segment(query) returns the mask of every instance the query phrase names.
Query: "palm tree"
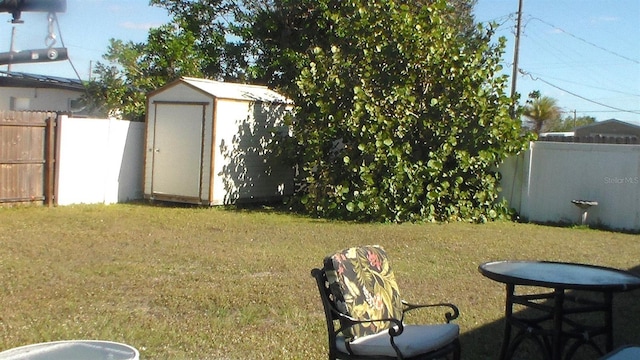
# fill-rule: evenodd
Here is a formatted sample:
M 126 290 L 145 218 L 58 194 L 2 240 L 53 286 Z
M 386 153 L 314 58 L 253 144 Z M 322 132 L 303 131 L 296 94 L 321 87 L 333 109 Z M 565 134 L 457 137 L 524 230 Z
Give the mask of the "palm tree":
M 536 135 L 539 135 L 545 122 L 559 118 L 561 112 L 556 100 L 553 98 L 545 96 L 540 96 L 538 94 L 533 93 L 529 95 L 532 100 L 527 101 L 527 105 L 525 105 L 523 115 L 533 122 L 534 126 L 533 130 Z

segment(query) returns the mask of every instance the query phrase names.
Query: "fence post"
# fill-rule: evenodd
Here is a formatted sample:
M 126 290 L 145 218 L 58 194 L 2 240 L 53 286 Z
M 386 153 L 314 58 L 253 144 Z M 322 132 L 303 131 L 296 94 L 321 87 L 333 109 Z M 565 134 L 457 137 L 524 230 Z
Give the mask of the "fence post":
M 45 204 L 49 207 L 53 206 L 55 195 L 54 187 L 55 171 L 55 142 L 56 138 L 55 133 L 56 117 L 57 113 L 50 113 L 46 120 L 45 135 L 45 175 L 44 184 Z

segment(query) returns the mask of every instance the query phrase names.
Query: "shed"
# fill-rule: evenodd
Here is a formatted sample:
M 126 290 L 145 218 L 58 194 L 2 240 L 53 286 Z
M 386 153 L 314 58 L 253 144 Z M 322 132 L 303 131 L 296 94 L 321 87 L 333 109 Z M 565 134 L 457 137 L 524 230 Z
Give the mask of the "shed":
M 146 143 L 144 174 L 144 195 L 146 199 L 208 205 L 217 205 L 278 200 L 293 193 L 294 168 L 278 156 L 274 148 L 289 132 L 284 123 L 284 116 L 291 108 L 290 101 L 278 93 L 263 86 L 240 84 L 193 78 L 183 77 L 147 95 Z

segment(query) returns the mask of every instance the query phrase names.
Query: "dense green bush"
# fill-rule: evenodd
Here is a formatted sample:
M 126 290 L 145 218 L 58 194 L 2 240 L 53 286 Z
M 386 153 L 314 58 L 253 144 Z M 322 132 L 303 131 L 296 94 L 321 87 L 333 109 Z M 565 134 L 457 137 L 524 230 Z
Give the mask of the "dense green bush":
M 297 79 L 298 92 L 293 96 L 297 107 L 296 121 L 292 124 L 301 158 L 305 191 L 299 199 L 306 210 L 318 216 L 369 221 L 435 221 L 466 220 L 480 222 L 508 215 L 508 208 L 498 201 L 499 181 L 495 168 L 507 155 L 520 151 L 524 144 L 518 123 L 509 116 L 510 98 L 505 95 L 506 77 L 499 74 L 501 68 L 499 64 L 505 40 L 501 38 L 498 44 L 491 44 L 492 29 L 479 28 L 464 34 L 454 22 L 445 21 L 454 10 L 444 1 L 435 1 L 429 6 L 411 6 L 408 2 L 383 0 L 320 0 L 316 9 L 325 31 L 331 34 L 330 45 L 313 47 L 306 54 L 305 65 Z

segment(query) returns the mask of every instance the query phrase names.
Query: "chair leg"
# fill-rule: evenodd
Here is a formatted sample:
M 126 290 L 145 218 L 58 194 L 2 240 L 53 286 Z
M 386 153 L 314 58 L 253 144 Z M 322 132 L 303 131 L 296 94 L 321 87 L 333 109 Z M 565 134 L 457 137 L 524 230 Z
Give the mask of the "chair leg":
M 336 354 L 330 351 L 328 355 L 328 360 L 340 360 Z

